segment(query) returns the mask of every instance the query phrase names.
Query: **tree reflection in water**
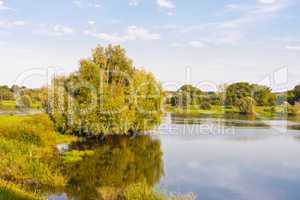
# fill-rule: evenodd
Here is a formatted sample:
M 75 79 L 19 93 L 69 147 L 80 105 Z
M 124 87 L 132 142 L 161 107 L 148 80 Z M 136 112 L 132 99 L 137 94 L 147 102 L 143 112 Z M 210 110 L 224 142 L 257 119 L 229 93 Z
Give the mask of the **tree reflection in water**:
M 120 191 L 124 190 L 128 186 L 132 184 L 141 182 L 146 183 L 151 187 L 158 183 L 163 174 L 163 164 L 161 146 L 160 141 L 147 136 L 140 136 L 133 138 L 125 136 L 110 136 L 101 141 L 89 141 L 82 143 L 75 143 L 71 145 L 71 150 L 93 150 L 95 155 L 89 156 L 85 156 L 82 161 L 69 164 L 64 167 L 64 172 L 68 180 L 65 193 L 66 192 L 69 199 L 89 200 L 102 199 L 105 193 L 115 194 Z

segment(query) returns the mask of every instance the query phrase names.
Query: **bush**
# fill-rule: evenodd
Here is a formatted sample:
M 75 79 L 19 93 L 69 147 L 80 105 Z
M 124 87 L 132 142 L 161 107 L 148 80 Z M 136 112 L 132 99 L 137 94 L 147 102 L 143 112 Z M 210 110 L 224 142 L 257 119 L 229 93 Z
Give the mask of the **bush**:
M 18 100 L 17 98 L 17 108 L 20 109 L 27 109 L 31 108 L 32 103 L 31 98 L 27 95 L 22 95 L 21 98 L 20 96 Z
M 134 184 L 127 187 L 123 194 L 119 196 L 118 200 L 164 200 L 166 199 L 163 194 L 154 192 L 152 188 L 148 187 L 147 184 L 143 183 L 137 183 L 139 184 Z
M 250 97 L 244 97 L 242 98 L 237 101 L 237 105 L 239 109 L 240 113 L 245 114 L 254 114 L 255 112 L 255 104 L 256 104 L 254 99 Z
M 295 105 L 292 105 L 288 104 L 288 114 L 290 115 L 297 116 L 295 115 L 300 115 L 300 103 L 298 102 L 299 103 L 295 103 Z
M 206 102 L 202 102 L 200 105 L 200 109 L 205 110 L 210 110 L 212 107 L 210 103 Z

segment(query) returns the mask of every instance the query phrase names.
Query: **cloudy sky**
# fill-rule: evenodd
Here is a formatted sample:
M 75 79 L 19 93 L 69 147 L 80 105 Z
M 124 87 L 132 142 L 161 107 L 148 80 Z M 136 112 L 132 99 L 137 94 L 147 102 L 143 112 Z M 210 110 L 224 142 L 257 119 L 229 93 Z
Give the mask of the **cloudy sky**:
M 120 44 L 126 48 L 129 56 L 133 59 L 136 66 L 145 68 L 154 73 L 163 84 L 165 88 L 174 89 L 179 85 L 188 82 L 212 89 L 215 85 L 227 82 L 243 81 L 260 82 L 270 85 L 274 90 L 287 86 L 291 87 L 300 82 L 300 0 L 145 0 L 46 0 L 42 1 L 32 0 L 0 0 L 0 84 L 13 84 L 17 82 L 33 87 L 37 87 L 45 83 L 47 79 L 41 75 L 48 67 L 53 67 L 61 73 L 70 73 L 78 68 L 78 59 L 90 56 L 90 50 L 98 44 L 105 45 L 110 43 Z

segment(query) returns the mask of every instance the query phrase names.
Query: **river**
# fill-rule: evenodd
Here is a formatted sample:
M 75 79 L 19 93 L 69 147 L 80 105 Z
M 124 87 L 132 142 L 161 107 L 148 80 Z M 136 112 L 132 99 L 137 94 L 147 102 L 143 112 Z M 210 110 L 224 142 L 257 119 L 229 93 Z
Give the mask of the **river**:
M 102 141 L 88 141 L 71 144 L 68 148 L 72 150 L 93 150 L 94 154 L 75 164 L 68 165 L 64 170 L 69 180 L 67 187 L 63 190 L 54 192 L 48 196 L 48 200 L 87 199 L 97 199 L 109 190 L 123 188 L 133 183 L 144 181 L 158 190 L 179 193 L 194 193 L 199 200 L 251 200 L 256 199 L 273 200 L 300 199 L 300 133 L 299 129 L 300 123 L 296 122 L 276 119 L 272 120 L 261 119 L 251 120 L 246 120 L 242 118 L 219 118 L 185 117 L 168 114 L 165 118 L 164 122 L 158 129 L 153 131 L 147 136 L 128 137 L 122 136 L 112 136 Z

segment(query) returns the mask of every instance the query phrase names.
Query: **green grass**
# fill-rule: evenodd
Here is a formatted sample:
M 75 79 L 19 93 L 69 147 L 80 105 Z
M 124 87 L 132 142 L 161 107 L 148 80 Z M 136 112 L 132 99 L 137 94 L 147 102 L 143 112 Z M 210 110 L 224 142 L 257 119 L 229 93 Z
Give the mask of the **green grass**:
M 1 104 L 0 109 L 3 110 L 16 110 L 17 108 L 16 101 L 14 100 L 3 100 L 5 101 L 1 101 Z M 31 109 L 35 109 L 37 110 L 42 108 L 42 104 L 39 102 L 33 102 L 31 106 Z
M 14 184 L 0 180 L 0 199 L 3 200 L 43 200 L 43 199 L 34 194 L 27 192 L 23 190 L 18 186 Z
M 196 200 L 196 196 L 192 194 L 185 195 L 177 194 L 168 194 L 168 195 L 163 192 L 159 192 L 154 190 L 148 186 L 144 183 L 138 183 L 129 186 L 118 196 L 122 198 L 118 198 L 120 199 L 129 200 Z
M 152 188 L 148 187 L 147 184 L 141 183 L 137 183 L 139 184 L 134 184 L 129 186 L 123 193 L 122 195 L 124 200 L 166 200 L 167 198 L 162 193 L 154 192 Z
M 225 114 L 239 114 L 239 110 L 238 109 L 234 107 L 216 106 L 212 106 L 212 108 L 208 110 L 199 109 L 199 108 L 195 106 L 191 106 L 187 108 L 176 108 L 169 106 L 167 106 L 166 111 L 169 112 L 176 114 L 191 115 L 210 115 L 221 116 Z M 268 117 L 272 117 L 275 115 L 287 115 L 286 110 L 284 106 L 277 106 L 273 108 L 272 107 L 262 106 L 257 106 L 256 105 L 255 110 L 257 116 Z
M 6 110 L 12 110 L 16 109 L 16 102 L 15 101 L 7 100 L 3 100 L 5 101 L 1 101 L 1 109 Z
M 204 110 L 199 108 L 195 106 L 190 106 L 187 108 L 178 108 L 170 107 L 170 106 L 166 108 L 166 111 L 169 112 L 179 114 L 197 115 L 222 115 L 226 113 L 237 113 L 238 111 L 237 109 L 233 108 L 229 108 L 222 106 L 212 106 L 212 108 L 207 110 Z
M 37 114 L 39 115 L 21 116 L 0 116 L 0 176 L 3 181 L 11 181 L 17 185 L 22 185 L 28 183 L 36 185 L 38 189 L 45 187 L 49 188 L 56 187 L 61 187 L 65 185 L 65 178 L 61 173 L 59 166 L 60 157 L 55 147 L 57 143 L 73 141 L 77 139 L 72 136 L 62 136 L 55 132 L 52 122 L 46 114 Z M 5 194 L 9 194 L 12 192 L 0 186 L 1 191 L 5 191 Z
M 75 150 L 71 150 L 73 151 L 68 151 L 63 153 L 62 157 L 62 161 L 65 163 L 71 163 L 78 162 L 83 160 L 83 157 L 88 156 L 90 156 L 94 155 L 94 151 L 90 150 L 81 150 L 83 151 Z

